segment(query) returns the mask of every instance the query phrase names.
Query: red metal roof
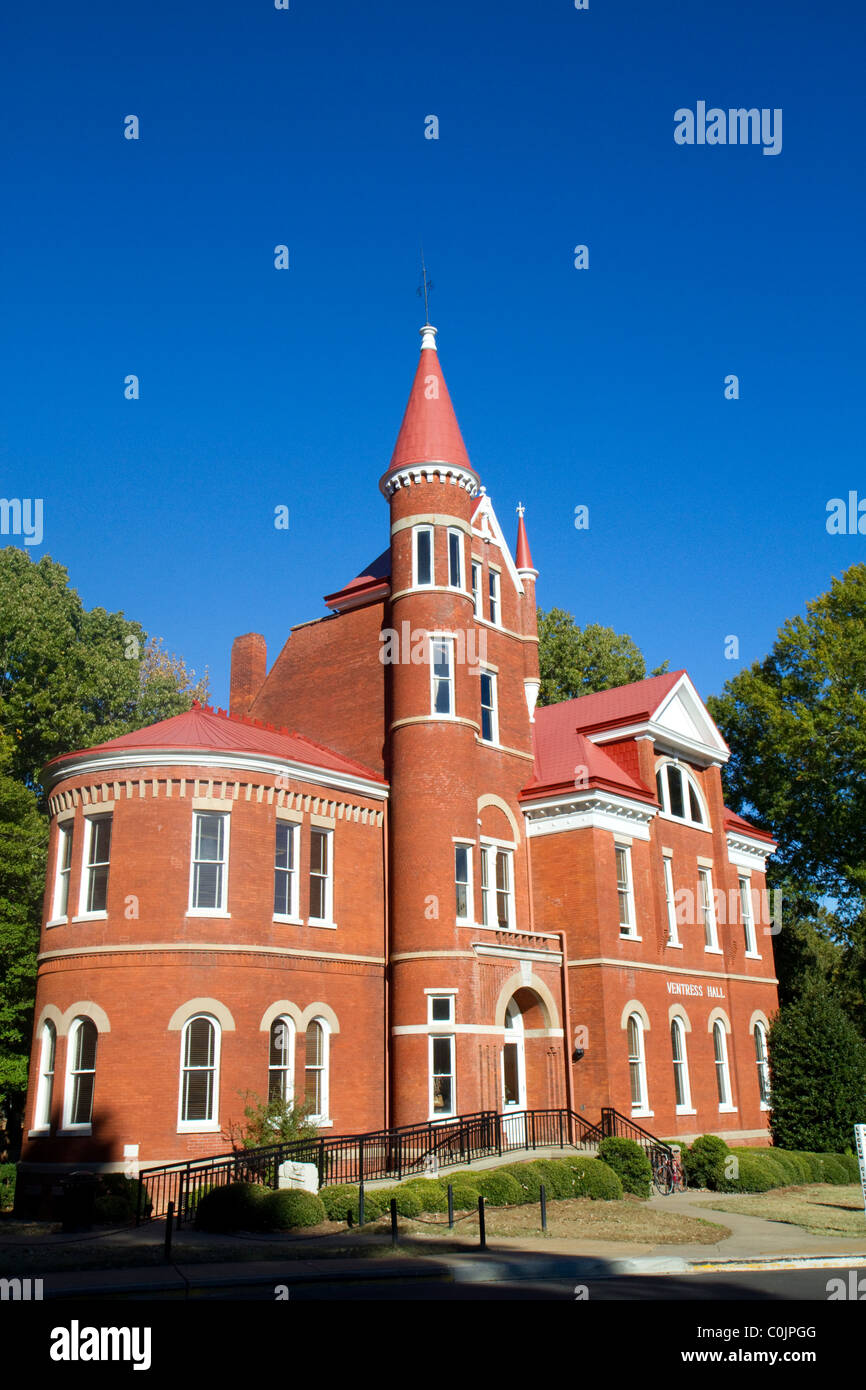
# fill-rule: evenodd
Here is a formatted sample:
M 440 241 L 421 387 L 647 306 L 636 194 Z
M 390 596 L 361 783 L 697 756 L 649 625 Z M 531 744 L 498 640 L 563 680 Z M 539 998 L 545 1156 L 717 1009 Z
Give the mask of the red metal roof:
M 764 840 L 775 847 L 777 843 L 769 833 L 758 828 L 752 823 L 725 807 L 724 826 L 726 831 L 739 832 L 754 838 Z
M 436 348 L 422 348 L 409 398 L 388 471 L 407 465 L 441 461 L 472 469 L 451 401 Z
M 560 705 L 543 707 L 537 711 L 534 732 L 535 769 L 533 777 L 521 793 L 521 799 L 528 799 L 566 789 L 579 790 L 596 786 L 624 795 L 655 803 L 655 793 L 625 771 L 600 747 L 575 730 L 573 719 L 540 718 L 576 702 L 564 702 Z
M 525 569 L 534 569 L 522 512 L 519 515 L 516 551 L 516 566 L 518 570 Z
M 51 767 L 84 753 L 105 752 L 117 750 L 182 749 L 261 754 L 281 762 L 302 764 L 323 770 L 369 779 L 383 784 L 385 779 L 378 773 L 295 732 L 243 716 L 230 715 L 225 710 L 194 704 L 189 711 L 75 753 L 68 753 L 52 760 L 47 766 Z
M 387 596 L 390 591 L 390 571 L 391 553 L 389 548 L 363 569 L 361 573 L 336 592 L 325 596 L 324 601 L 327 606 L 336 609 L 346 606 L 358 606 L 378 598 Z
M 649 719 L 686 671 L 679 670 L 538 709 L 535 720 L 550 721 L 566 720 L 574 728 L 584 732 L 619 725 L 626 725 Z

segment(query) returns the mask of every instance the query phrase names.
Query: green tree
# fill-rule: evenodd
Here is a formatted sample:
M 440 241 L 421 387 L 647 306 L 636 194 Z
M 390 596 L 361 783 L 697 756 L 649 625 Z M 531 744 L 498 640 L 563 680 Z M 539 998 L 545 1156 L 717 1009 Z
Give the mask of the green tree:
M 641 680 L 647 676 L 645 659 L 631 637 L 598 624 L 589 624 L 581 630 L 570 613 L 558 608 L 538 612 L 539 658 L 541 684 L 537 704 L 547 705 Z M 665 673 L 669 664 L 665 662 L 649 674 L 654 676 Z
M 843 1152 L 854 1147 L 853 1124 L 866 1122 L 866 1044 L 821 977 L 812 974 L 805 983 L 798 999 L 780 1009 L 769 1030 L 769 1052 L 771 1076 L 771 1127 L 776 1147 L 817 1152 Z
M 256 1092 L 247 1091 L 240 1093 L 245 1102 L 243 1121 L 229 1120 L 222 1136 L 230 1143 L 235 1153 L 248 1149 L 319 1138 L 318 1126 L 310 1120 L 314 1108 L 310 1102 L 289 1100 L 277 1096 L 264 1101 Z
M 866 622 L 866 564 L 856 564 L 832 582 L 830 590 L 806 605 L 806 615 L 790 618 L 780 630 L 769 655 L 728 681 L 720 697 L 711 697 L 708 706 L 732 750 L 724 774 L 728 804 L 772 832 L 780 846 L 769 867 L 768 882 L 786 892 L 782 937 L 790 924 L 807 951 L 850 1000 L 862 1022 L 866 1003 Z M 788 943 L 777 942 L 783 962 Z
M 0 550 L 0 1152 L 16 1143 L 25 1094 L 48 831 L 41 777 L 44 764 L 59 754 L 84 748 L 189 709 L 193 699 L 207 701 L 207 673 L 199 682 L 179 658 L 166 654 L 160 639 L 149 639 L 140 625 L 119 613 L 85 609 L 63 566 L 44 555 L 37 563 L 24 550 L 11 546 Z

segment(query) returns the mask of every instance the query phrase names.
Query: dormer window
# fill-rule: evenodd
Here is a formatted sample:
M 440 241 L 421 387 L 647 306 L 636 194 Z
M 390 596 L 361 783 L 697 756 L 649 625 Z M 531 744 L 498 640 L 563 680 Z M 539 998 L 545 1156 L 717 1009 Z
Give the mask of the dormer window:
M 706 827 L 708 823 L 701 796 L 694 781 L 681 765 L 670 761 L 659 767 L 656 774 L 657 794 L 662 811 L 671 817 L 694 824 Z

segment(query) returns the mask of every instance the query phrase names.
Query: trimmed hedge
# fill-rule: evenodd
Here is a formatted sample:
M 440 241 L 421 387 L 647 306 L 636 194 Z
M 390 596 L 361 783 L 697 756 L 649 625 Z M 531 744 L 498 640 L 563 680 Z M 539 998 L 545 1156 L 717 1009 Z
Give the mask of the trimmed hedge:
M 681 1159 L 690 1186 L 708 1188 L 715 1191 L 720 1182 L 724 1182 L 724 1162 L 730 1150 L 724 1140 L 715 1135 L 706 1134 L 698 1137 L 689 1148 L 682 1148 Z
M 619 1176 L 624 1191 L 646 1200 L 650 1195 L 652 1182 L 652 1169 L 649 1159 L 641 1145 L 634 1141 L 625 1138 L 609 1137 L 602 1140 L 598 1148 L 598 1158 L 608 1165 Z
M 460 1170 L 446 1178 L 444 1184 L 446 1188 L 446 1210 L 447 1208 L 447 1187 L 449 1183 L 453 1188 L 453 1199 L 455 1211 L 467 1211 L 477 1208 L 477 1204 L 480 1193 L 480 1188 L 476 1179 L 476 1174 Z
M 526 1201 L 524 1191 L 514 1177 L 500 1169 L 482 1170 L 478 1175 L 478 1184 L 480 1192 L 491 1206 L 502 1206 L 521 1205 Z
M 442 1213 L 447 1212 L 447 1184 L 440 1179 L 414 1178 L 400 1184 L 397 1191 L 411 1191 L 418 1199 L 421 1212 L 430 1213 Z M 388 1190 L 389 1201 L 395 1190 Z
M 566 1161 L 559 1159 L 542 1159 L 536 1160 L 534 1165 L 538 1169 L 545 1187 L 546 1197 L 550 1200 L 564 1200 L 573 1198 L 576 1194 L 576 1180 L 575 1171 Z
M 790 1151 L 772 1147 L 730 1149 L 718 1136 L 705 1135 L 699 1137 L 689 1149 L 684 1150 L 683 1159 L 690 1185 L 726 1192 L 761 1192 L 783 1187 L 819 1183 L 846 1185 L 859 1180 L 859 1165 L 853 1154 L 821 1154 L 802 1151 Z
M 326 1218 L 324 1205 L 316 1194 L 300 1189 L 283 1189 L 269 1191 L 261 1204 L 261 1229 L 274 1231 L 287 1230 L 320 1225 Z
M 203 1195 L 197 1203 L 195 1218 L 196 1229 L 218 1233 L 239 1230 L 260 1231 L 264 1214 L 261 1208 L 270 1191 L 257 1184 L 243 1183 L 233 1183 L 225 1186 L 215 1187 Z
M 544 1180 L 542 1172 L 536 1163 L 531 1162 L 507 1165 L 495 1171 L 507 1174 L 515 1179 L 523 1194 L 523 1203 L 539 1201 L 541 1185 Z
M 619 1175 L 603 1160 L 590 1157 L 569 1156 L 561 1161 L 574 1172 L 574 1197 L 588 1197 L 595 1200 L 621 1200 L 623 1195 L 623 1186 Z

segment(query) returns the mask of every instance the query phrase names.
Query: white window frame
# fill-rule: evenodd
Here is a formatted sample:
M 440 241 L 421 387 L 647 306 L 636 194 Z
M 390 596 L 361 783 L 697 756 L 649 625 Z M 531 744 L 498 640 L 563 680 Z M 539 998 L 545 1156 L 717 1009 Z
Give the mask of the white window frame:
M 454 1033 L 430 1032 L 428 1040 L 428 1116 L 431 1121 L 452 1118 L 458 1114 L 457 1103 L 456 1054 L 456 1037 Z M 451 1108 L 447 1110 L 434 1110 L 435 1079 L 440 1076 L 450 1077 L 451 1087 Z M 435 1046 L 437 1042 L 446 1042 L 449 1047 L 450 1067 L 448 1071 L 434 1073 L 434 1062 Z
M 501 581 L 499 571 L 488 565 L 488 601 L 489 621 L 496 626 L 501 626 Z
M 189 895 L 187 913 L 188 917 L 219 917 L 226 918 L 230 916 L 227 909 L 230 848 L 231 812 L 219 811 L 194 808 L 191 825 Z M 208 860 L 196 861 L 197 828 L 200 818 L 214 816 L 222 817 L 223 822 L 223 854 L 221 860 Z M 216 907 L 198 907 L 194 905 L 195 879 L 196 862 L 205 863 L 220 863 L 222 870 L 220 877 L 220 900 Z
M 707 866 L 699 864 L 697 873 L 698 881 L 698 903 L 704 935 L 704 953 L 723 954 L 719 945 L 714 893 L 712 878 L 712 870 Z M 702 887 L 705 888 L 706 902 L 702 896 Z
M 455 891 L 455 915 L 457 923 L 464 924 L 472 924 L 474 917 L 473 842 L 454 840 L 455 865 L 454 869 Z M 460 850 L 465 851 L 467 863 L 466 869 L 467 877 L 465 883 L 457 878 L 457 855 Z M 466 891 L 466 912 L 463 916 L 458 912 L 457 888 L 465 885 Z
M 643 1019 L 639 1013 L 633 1012 L 626 1021 L 626 1035 L 629 1072 L 629 1088 L 632 1116 L 648 1116 L 652 1114 L 649 1105 Z M 632 1083 L 633 1069 L 636 1065 L 640 1096 L 639 1102 L 635 1102 L 632 1096 Z M 638 1049 L 634 1056 L 631 1050 L 630 1025 L 633 1020 L 636 1025 Z
M 464 552 L 464 535 L 458 528 L 447 528 L 448 579 L 448 587 L 465 593 L 464 577 L 465 573 Z M 452 570 L 452 541 L 456 541 L 457 545 L 458 574 L 456 583 L 454 582 Z
M 455 1023 L 455 1012 L 456 990 L 445 989 L 426 991 L 428 1007 L 428 1025 L 434 1029 L 441 1029 L 445 1027 L 453 1027 Z M 448 1018 L 444 1019 L 434 1019 L 434 1002 L 447 1002 L 449 1006 Z
M 307 1095 L 307 1071 L 318 1071 L 320 1075 L 319 1090 L 320 1094 L 321 1110 L 309 1116 L 310 1122 L 319 1125 L 329 1124 L 330 1090 L 330 1028 L 326 1019 L 318 1015 L 308 1021 L 307 1027 L 308 1031 L 314 1023 L 321 1026 L 322 1052 L 322 1062 L 314 1067 L 308 1067 L 306 1047 L 306 1032 L 304 1046 L 304 1100 Z
M 314 873 L 312 866 L 312 852 L 310 856 L 307 878 L 309 914 L 307 920 L 307 925 L 326 928 L 335 928 L 334 915 L 334 832 L 332 828 L 315 825 L 310 826 L 310 844 L 312 848 L 313 834 L 325 836 L 327 850 L 327 873 L 323 879 L 325 886 L 325 903 L 326 913 L 320 918 L 312 914 L 311 881 L 313 877 L 322 878 L 322 876 Z
M 682 944 L 679 939 L 672 865 L 672 856 L 663 854 L 663 866 L 664 886 L 668 928 L 668 937 L 666 943 L 667 947 L 681 948 Z
M 293 1101 L 295 1092 L 294 1083 L 296 1043 L 296 1025 L 290 1015 L 281 1015 L 274 1019 L 268 1032 L 268 1100 L 272 1100 L 271 1089 L 271 1078 L 275 1072 L 281 1079 L 280 1098 L 287 1102 Z M 286 1045 L 283 1049 L 283 1055 L 289 1059 L 279 1064 L 271 1062 L 271 1047 L 274 1030 L 281 1027 L 285 1030 Z
M 675 759 L 668 758 L 656 765 L 656 788 L 660 803 L 660 813 L 665 819 L 669 819 L 679 824 L 687 824 L 693 827 L 707 831 L 711 830 L 708 810 L 705 799 L 696 781 L 685 765 Z M 670 811 L 670 801 L 667 768 L 676 767 L 682 775 L 684 792 L 683 803 L 684 814 L 681 818 Z M 689 795 L 690 786 L 694 793 L 703 818 L 700 822 L 692 818 Z M 659 782 L 661 782 L 661 794 L 659 797 Z
M 482 925 L 495 930 L 508 931 L 516 931 L 516 918 L 514 864 L 515 857 L 513 844 L 483 838 L 480 845 L 482 872 Z M 498 858 L 500 854 L 504 856 L 508 881 L 508 885 L 505 891 L 508 919 L 506 926 L 500 925 L 498 913 L 498 896 L 499 892 L 497 874 Z M 487 881 L 485 885 L 485 868 Z
M 493 746 L 499 746 L 498 695 L 498 685 L 496 673 L 488 668 L 482 667 L 479 673 L 479 694 L 481 713 L 481 730 L 480 737 L 481 741 Z M 485 677 L 490 680 L 491 706 L 484 707 L 482 698 L 483 686 Z M 491 735 L 489 739 L 484 736 L 484 708 L 490 709 Z
M 220 1128 L 219 1115 L 220 1085 L 221 1034 L 222 1030 L 219 1020 L 213 1015 L 206 1012 L 192 1014 L 185 1022 L 180 1032 L 180 1063 L 179 1076 L 177 1133 L 209 1133 L 218 1132 Z M 185 1073 L 189 1071 L 207 1070 L 213 1072 L 213 1082 L 211 1096 L 211 1117 L 206 1119 L 183 1119 Z M 195 1067 L 187 1068 L 185 1062 L 188 1031 L 193 1023 L 203 1018 L 212 1025 L 214 1040 L 213 1065 L 207 1068 Z
M 300 874 L 300 827 L 299 823 L 278 817 L 276 821 L 274 844 L 274 904 L 273 921 L 281 923 L 302 924 L 299 916 Z M 287 870 L 277 866 L 276 859 L 277 852 L 276 837 L 281 830 L 287 831 L 287 843 L 290 848 L 292 868 Z M 276 887 L 278 874 L 289 877 L 288 913 L 276 912 Z
M 430 636 L 429 660 L 430 670 L 430 717 L 434 719 L 454 719 L 456 715 L 455 666 L 455 638 L 433 632 Z M 435 672 L 437 644 L 442 646 L 448 651 L 448 677 L 437 677 Z M 436 711 L 437 681 L 444 681 L 447 686 L 449 698 L 449 708 L 447 712 Z
M 761 1111 L 769 1111 L 771 1107 L 771 1096 L 768 1043 L 768 1034 L 766 1026 L 761 1020 L 757 1020 L 753 1028 L 753 1042 L 755 1046 L 760 1107 Z M 762 1092 L 762 1079 L 765 1075 L 767 1098 L 765 1101 Z M 760 1035 L 761 1043 L 761 1054 L 758 1050 L 758 1035 Z
M 481 599 L 481 589 L 483 574 L 483 570 L 482 561 L 470 558 L 471 590 L 472 594 L 474 613 L 476 618 L 482 618 Z
M 670 1026 L 672 1053 L 672 1060 L 675 1082 L 674 1086 L 675 1114 L 695 1114 L 691 1100 L 687 1045 L 687 1035 L 684 1020 L 676 1014 L 671 1020 Z M 676 1086 L 677 1068 L 679 1068 L 679 1074 L 683 1096 L 683 1102 L 678 1102 L 676 1098 Z M 675 1032 L 679 1042 L 681 1057 L 677 1060 L 673 1041 Z
M 712 1028 L 712 1035 L 717 1094 L 721 1091 L 719 1081 L 720 1075 L 724 1083 L 724 1093 L 726 1098 L 722 1100 L 720 1095 L 718 1108 L 720 1113 L 730 1113 L 736 1111 L 737 1107 L 733 1104 L 729 1061 L 727 1046 L 727 1032 L 724 1022 L 720 1019 L 715 1019 Z M 717 1056 L 716 1040 L 717 1036 L 721 1038 L 721 1057 Z
M 99 1031 L 94 1019 L 86 1015 L 78 1015 L 70 1027 L 67 1039 L 66 1071 L 64 1081 L 63 1132 L 71 1134 L 90 1134 L 92 1130 L 93 1107 L 95 1099 L 95 1086 L 96 1068 L 99 1055 Z M 75 1076 L 93 1074 L 94 1082 L 91 1103 L 90 1118 L 86 1121 L 74 1122 L 72 1118 L 75 1083 Z M 93 1068 L 74 1068 L 75 1054 L 79 1035 L 85 1023 L 92 1025 L 96 1033 L 96 1048 Z
M 431 587 L 435 586 L 435 544 L 434 527 L 426 525 L 413 526 L 412 538 L 413 588 Z M 423 533 L 430 537 L 430 579 L 422 581 L 419 576 L 419 537 Z
M 623 843 L 614 841 L 617 895 L 619 920 L 619 930 L 621 939 L 640 940 L 637 928 L 635 906 L 633 873 L 631 855 L 631 846 Z M 626 879 L 622 888 L 619 873 L 620 853 L 624 855 L 626 870 Z M 623 891 L 626 895 L 626 902 L 629 919 L 628 923 L 622 923 L 622 895 Z M 623 930 L 624 926 L 628 929 Z
M 50 925 L 68 921 L 71 883 L 71 872 L 73 848 L 74 819 L 70 816 L 58 822 L 57 831 L 55 872 Z M 61 895 L 66 895 L 62 910 L 60 905 Z M 63 863 L 68 854 L 68 864 Z
M 47 1020 L 43 1023 L 40 1035 L 39 1078 L 31 1133 L 50 1133 L 57 1055 L 57 1029 L 52 1020 Z
M 110 878 L 111 844 L 113 837 L 113 812 L 95 812 L 84 816 L 84 829 L 82 857 L 81 880 L 79 898 L 78 920 L 107 919 L 108 882 Z M 108 864 L 108 879 L 106 883 L 106 908 L 92 909 L 88 908 L 93 870 Z M 94 823 L 107 821 L 110 825 L 109 856 L 107 861 L 90 862 L 94 836 Z
M 741 915 L 743 923 L 746 949 L 745 954 L 747 958 L 762 959 L 757 949 L 751 882 L 750 878 L 740 875 L 738 881 Z

